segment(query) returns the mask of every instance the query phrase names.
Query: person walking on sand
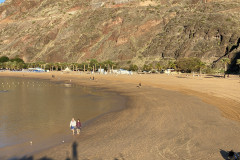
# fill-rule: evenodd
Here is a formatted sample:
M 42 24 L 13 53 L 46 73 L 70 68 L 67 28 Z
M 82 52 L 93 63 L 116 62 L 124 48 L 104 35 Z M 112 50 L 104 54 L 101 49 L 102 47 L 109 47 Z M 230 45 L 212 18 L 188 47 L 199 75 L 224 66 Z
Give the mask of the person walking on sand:
M 76 122 L 73 117 L 72 120 L 70 122 L 70 128 L 72 131 L 74 136 L 74 134 L 76 126 Z
M 78 119 L 76 124 L 77 130 L 77 134 L 80 134 L 81 124 L 80 120 Z

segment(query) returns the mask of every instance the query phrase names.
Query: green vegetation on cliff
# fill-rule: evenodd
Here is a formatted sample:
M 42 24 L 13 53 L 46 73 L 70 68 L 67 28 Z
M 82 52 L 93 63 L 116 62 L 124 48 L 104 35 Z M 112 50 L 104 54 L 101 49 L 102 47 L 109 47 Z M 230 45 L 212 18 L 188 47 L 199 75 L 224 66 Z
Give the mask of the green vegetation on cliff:
M 171 60 L 174 61 L 189 57 L 195 57 L 208 64 L 219 68 L 222 66 L 221 59 L 226 58 L 230 59 L 229 70 L 238 72 L 240 66 L 235 63 L 240 57 L 240 34 L 239 30 L 240 24 L 240 2 L 232 0 L 222 1 L 209 1 L 205 3 L 201 0 L 184 0 L 176 1 L 172 0 L 132 1 L 122 1 L 118 0 L 110 1 L 90 0 L 92 1 L 74 0 L 9 0 L 0 6 L 0 56 L 7 56 L 12 58 L 18 56 L 27 62 L 38 62 L 40 61 L 58 63 L 66 62 L 73 63 L 82 63 L 87 61 L 87 59 L 95 59 L 101 62 L 108 60 L 114 61 L 123 66 L 130 67 L 133 69 L 154 65 L 163 61 L 167 63 Z M 127 63 L 131 60 L 131 64 Z

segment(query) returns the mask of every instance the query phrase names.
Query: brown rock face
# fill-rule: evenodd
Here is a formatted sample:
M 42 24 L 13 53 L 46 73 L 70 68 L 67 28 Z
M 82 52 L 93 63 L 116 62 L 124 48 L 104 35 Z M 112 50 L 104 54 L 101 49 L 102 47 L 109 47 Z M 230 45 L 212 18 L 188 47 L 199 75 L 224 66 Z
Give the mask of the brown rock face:
M 240 3 L 235 1 L 184 0 L 180 1 L 168 0 L 152 1 L 109 1 L 63 0 L 10 0 L 0 5 L 0 56 L 5 55 L 12 57 L 18 55 L 28 62 L 33 61 L 46 61 L 59 62 L 63 61 L 74 62 L 81 62 L 87 59 L 95 58 L 101 61 L 109 59 L 116 61 L 131 61 L 134 63 L 142 64 L 150 60 L 157 61 L 163 58 L 198 57 L 207 62 L 216 62 L 223 57 L 229 56 L 233 60 L 239 57 L 240 27 L 239 16 Z

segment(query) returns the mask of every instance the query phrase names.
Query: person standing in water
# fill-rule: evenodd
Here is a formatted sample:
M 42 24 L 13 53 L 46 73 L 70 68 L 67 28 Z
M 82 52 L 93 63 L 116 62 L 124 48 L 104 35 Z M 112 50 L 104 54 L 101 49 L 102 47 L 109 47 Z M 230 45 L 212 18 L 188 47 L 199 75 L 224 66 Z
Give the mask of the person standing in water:
M 78 119 L 76 124 L 77 130 L 77 134 L 80 134 L 81 124 L 80 120 Z
M 70 122 L 70 128 L 72 131 L 74 136 L 74 134 L 76 126 L 76 122 L 73 117 L 72 120 Z

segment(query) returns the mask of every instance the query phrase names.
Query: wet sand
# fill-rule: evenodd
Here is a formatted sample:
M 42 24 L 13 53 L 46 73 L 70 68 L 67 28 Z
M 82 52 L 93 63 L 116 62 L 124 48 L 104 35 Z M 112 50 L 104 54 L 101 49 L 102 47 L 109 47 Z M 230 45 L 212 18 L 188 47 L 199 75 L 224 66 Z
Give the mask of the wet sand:
M 89 87 L 85 87 L 74 84 L 66 84 L 63 82 L 51 82 L 48 80 L 43 80 L 27 78 L 0 77 L 0 155 L 0 160 L 4 157 L 9 157 L 18 156 L 18 157 L 61 144 L 63 141 L 68 142 L 72 142 L 72 135 L 70 134 L 69 123 L 72 117 L 81 119 L 83 126 L 88 121 L 102 114 L 121 108 L 125 103 L 124 97 L 120 96 L 116 93 L 110 92 L 105 92 L 99 89 Z M 7 91 L 1 94 L 1 90 L 5 90 Z M 33 145 L 29 143 L 33 141 Z
M 81 135 L 74 138 L 77 144 L 75 154 L 80 159 L 153 159 L 223 159 L 222 154 L 232 149 L 239 151 L 240 137 L 239 133 L 240 129 L 240 81 L 238 77 L 234 77 L 226 79 L 215 77 L 196 77 L 181 75 L 102 75 L 94 74 L 95 80 L 89 81 L 90 74 L 81 74 L 77 73 L 65 74 L 53 72 L 51 73 L 7 73 L 1 72 L 0 76 L 20 76 L 38 78 L 51 79 L 55 81 L 66 80 L 70 82 L 104 89 L 121 93 L 123 95 L 128 97 L 127 106 L 122 110 L 106 114 L 94 120 L 82 129 Z M 56 159 L 65 159 L 72 156 L 72 143 L 65 143 L 56 147 L 34 154 L 35 159 L 44 157 Z M 140 89 L 137 86 L 140 81 L 142 85 Z M 50 77 L 55 74 L 55 78 Z

